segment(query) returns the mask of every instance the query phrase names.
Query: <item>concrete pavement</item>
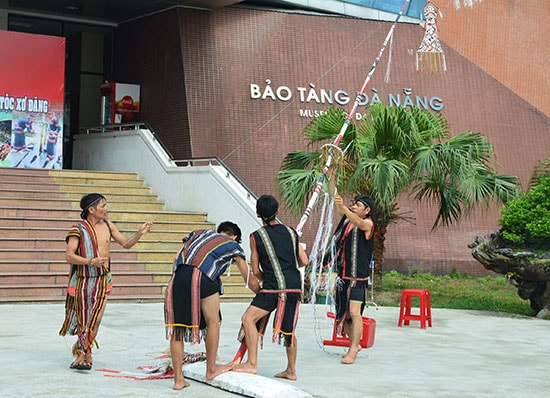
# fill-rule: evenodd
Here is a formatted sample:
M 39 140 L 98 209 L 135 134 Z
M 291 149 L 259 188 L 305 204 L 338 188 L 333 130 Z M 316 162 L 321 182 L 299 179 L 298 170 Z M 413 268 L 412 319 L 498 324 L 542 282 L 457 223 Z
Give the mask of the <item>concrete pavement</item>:
M 322 340 L 331 338 L 332 321 L 325 318 L 328 305 L 302 305 L 298 325 L 298 378 L 296 382 L 281 380 L 314 397 L 361 397 L 370 396 L 395 397 L 544 397 L 550 390 L 549 364 L 550 360 L 550 321 L 504 314 L 472 311 L 432 309 L 433 327 L 422 330 L 414 320 L 410 326 L 397 327 L 399 309 L 395 307 L 368 307 L 363 315 L 377 320 L 374 346 L 361 351 L 354 365 L 340 365 L 340 358 L 346 348 L 322 345 Z M 94 370 L 87 372 L 70 370 L 72 337 L 63 338 L 57 334 L 63 318 L 63 304 L 45 304 L 0 305 L 0 397 L 149 397 L 154 396 L 207 398 L 232 397 L 236 395 L 193 380 L 190 387 L 180 391 L 171 390 L 173 380 L 140 380 L 106 377 L 100 368 L 132 373 L 140 372 L 136 367 L 154 365 L 158 357 L 168 348 L 163 325 L 163 305 L 159 303 L 109 303 L 98 337 L 100 348 L 94 351 Z M 223 319 L 219 352 L 222 361 L 231 361 L 238 347 L 236 336 L 247 303 L 223 303 L 222 308 Z M 259 375 L 269 378 L 286 367 L 285 349 L 267 339 L 259 355 Z M 187 352 L 196 352 L 205 350 L 203 344 L 185 347 Z

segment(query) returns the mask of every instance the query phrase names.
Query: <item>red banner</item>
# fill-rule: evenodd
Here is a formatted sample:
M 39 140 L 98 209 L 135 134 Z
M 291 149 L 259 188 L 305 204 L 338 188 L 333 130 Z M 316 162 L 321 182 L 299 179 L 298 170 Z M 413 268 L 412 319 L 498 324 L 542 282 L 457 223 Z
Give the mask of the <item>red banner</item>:
M 0 50 L 6 62 L 0 63 L 0 167 L 51 168 L 62 168 L 62 159 L 64 94 L 65 38 L 5 31 L 0 31 Z

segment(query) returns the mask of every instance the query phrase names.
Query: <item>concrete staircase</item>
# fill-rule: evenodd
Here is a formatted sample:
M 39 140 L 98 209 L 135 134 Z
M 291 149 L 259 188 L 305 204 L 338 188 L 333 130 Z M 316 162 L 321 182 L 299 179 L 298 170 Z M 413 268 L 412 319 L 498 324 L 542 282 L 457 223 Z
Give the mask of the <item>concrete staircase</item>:
M 65 237 L 70 226 L 80 219 L 79 200 L 85 194 L 98 191 L 107 197 L 110 218 L 125 236 L 131 237 L 143 222 L 150 219 L 155 220 L 154 229 L 129 251 L 113 242 L 111 249 L 111 267 L 114 285 L 110 300 L 127 301 L 163 301 L 166 284 L 171 276 L 172 262 L 184 236 L 196 228 L 214 228 L 205 214 L 165 211 L 164 206 L 137 175 L 133 173 L 0 168 L 0 303 L 39 302 L 64 302 L 69 268 L 65 260 Z M 223 276 L 225 292 L 221 299 L 226 301 L 249 301 L 253 295 L 245 288 L 239 273 L 234 267 L 229 276 Z

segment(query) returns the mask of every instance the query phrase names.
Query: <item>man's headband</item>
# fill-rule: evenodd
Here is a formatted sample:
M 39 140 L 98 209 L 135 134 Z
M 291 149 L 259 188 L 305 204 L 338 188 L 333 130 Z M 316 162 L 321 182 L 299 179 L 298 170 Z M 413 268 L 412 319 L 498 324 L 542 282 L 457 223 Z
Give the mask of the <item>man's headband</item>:
M 366 195 L 358 195 L 360 196 L 356 196 L 354 199 L 355 202 L 360 202 L 366 206 L 366 207 L 373 208 L 373 202 L 371 198 Z

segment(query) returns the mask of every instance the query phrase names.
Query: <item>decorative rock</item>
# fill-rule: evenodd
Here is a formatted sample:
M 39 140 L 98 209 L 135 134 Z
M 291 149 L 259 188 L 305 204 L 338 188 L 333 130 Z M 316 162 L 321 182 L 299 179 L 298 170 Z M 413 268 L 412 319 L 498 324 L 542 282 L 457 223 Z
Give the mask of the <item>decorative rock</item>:
M 542 319 L 550 319 L 550 309 L 546 308 L 544 308 L 538 312 L 536 316 L 537 318 Z

